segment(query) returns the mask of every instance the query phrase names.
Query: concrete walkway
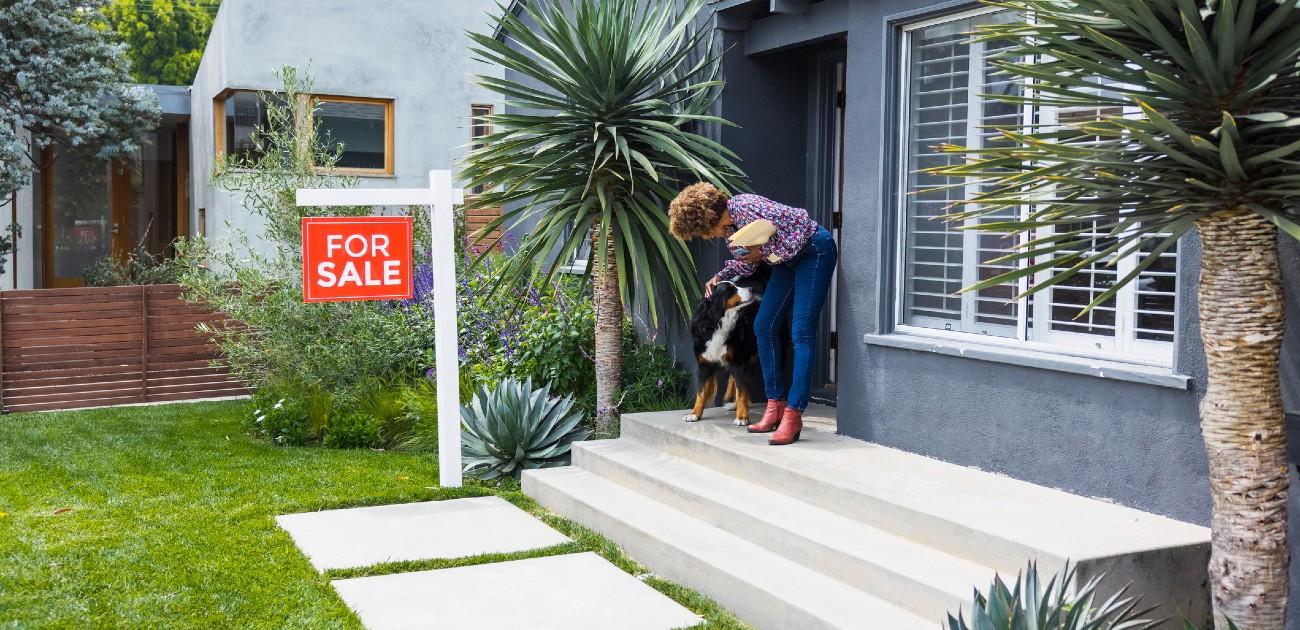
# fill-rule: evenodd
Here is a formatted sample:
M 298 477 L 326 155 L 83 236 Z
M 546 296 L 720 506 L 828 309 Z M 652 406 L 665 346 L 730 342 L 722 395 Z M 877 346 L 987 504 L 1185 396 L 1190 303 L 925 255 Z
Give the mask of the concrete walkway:
M 490 496 L 451 500 L 346 509 L 279 516 L 276 521 L 292 538 L 318 571 L 365 567 L 390 562 L 456 558 L 493 553 L 506 553 L 532 550 L 569 542 L 569 538 L 542 523 L 514 505 L 498 497 Z
M 331 584 L 368 629 L 467 628 L 482 630 L 529 628 L 624 628 L 634 630 L 665 630 L 697 625 L 702 618 L 593 553 L 579 553 L 441 569 L 337 580 Z M 367 567 L 397 561 L 448 559 L 542 549 L 571 540 L 498 496 L 441 501 L 337 510 L 279 516 L 277 520 L 318 570 Z
M 369 629 L 378 630 L 417 628 L 472 628 L 477 630 L 558 629 L 587 629 L 658 630 L 694 626 L 702 619 L 593 553 L 580 553 L 438 570 L 334 581 L 333 586 Z

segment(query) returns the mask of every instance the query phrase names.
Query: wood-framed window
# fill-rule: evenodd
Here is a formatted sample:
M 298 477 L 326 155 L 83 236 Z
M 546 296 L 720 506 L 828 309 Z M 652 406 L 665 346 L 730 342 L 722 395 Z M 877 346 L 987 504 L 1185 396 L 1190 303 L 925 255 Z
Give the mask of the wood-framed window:
M 213 99 L 214 139 L 214 151 L 217 159 L 221 160 L 229 154 L 248 160 L 256 160 L 261 156 L 254 142 L 254 132 L 268 123 L 267 107 L 260 93 L 255 90 L 239 90 L 229 89 L 221 92 Z
M 390 99 L 319 95 L 312 95 L 316 105 L 313 110 L 317 126 L 317 140 L 326 148 L 333 149 L 340 146 L 342 150 L 334 170 L 340 174 L 393 176 L 394 169 L 394 101 Z
M 333 172 L 346 175 L 373 176 L 393 176 L 394 172 L 394 100 L 386 99 L 314 94 L 301 96 L 298 112 L 312 111 L 317 126 L 317 141 L 324 148 L 334 149 L 341 145 L 341 153 Z M 267 106 L 256 90 L 225 90 L 214 99 L 214 145 L 217 158 L 221 159 L 227 154 L 243 156 L 253 160 L 259 157 L 253 139 L 253 131 L 267 123 Z M 307 107 L 308 99 L 313 100 L 314 108 Z
M 485 146 L 483 139 L 492 134 L 492 126 L 488 117 L 494 113 L 494 106 L 490 104 L 471 104 L 470 128 L 471 144 L 471 150 L 476 150 Z M 471 194 L 480 194 L 484 192 L 484 186 L 480 185 L 471 189 Z
M 953 210 L 948 206 L 979 193 L 979 183 L 921 173 L 921 169 L 955 163 L 964 157 L 939 151 L 942 144 L 982 147 L 1003 141 L 996 128 L 1096 119 L 1104 115 L 1133 115 L 1137 112 L 1028 107 L 983 97 L 987 94 L 1015 94 L 1031 87 L 991 65 L 992 57 L 1004 44 L 970 40 L 977 25 L 1017 19 L 1011 12 L 994 9 L 975 9 L 908 25 L 903 28 L 900 87 L 902 127 L 898 173 L 897 285 L 895 308 L 897 328 L 905 332 L 1017 346 L 1053 352 L 1170 367 L 1176 328 L 1177 254 L 1172 248 L 1159 262 L 1107 302 L 1078 318 L 1081 309 L 1135 266 L 1138 258 L 1130 256 L 1108 265 L 1100 262 L 1065 281 L 1018 303 L 1011 298 L 1061 269 L 1041 271 L 1037 276 L 975 292 L 959 293 L 960 289 L 1010 270 L 1014 263 L 989 262 L 1009 252 L 1015 241 L 1002 234 L 967 230 L 938 218 Z M 968 219 L 967 224 L 1005 220 L 1030 210 L 1009 208 L 999 215 Z M 1096 244 L 1100 248 L 1106 236 L 1097 234 Z

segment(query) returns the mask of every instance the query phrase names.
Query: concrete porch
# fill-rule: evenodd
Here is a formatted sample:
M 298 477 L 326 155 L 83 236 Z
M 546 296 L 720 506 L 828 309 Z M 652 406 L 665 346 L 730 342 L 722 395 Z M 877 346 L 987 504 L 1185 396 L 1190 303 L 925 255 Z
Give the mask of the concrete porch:
M 798 445 L 778 448 L 732 424 L 730 413 L 715 407 L 696 423 L 682 422 L 683 411 L 624 416 L 621 439 L 578 443 L 572 467 L 525 472 L 523 490 L 552 510 L 607 535 L 654 572 L 703 592 L 760 628 L 933 628 L 950 612 L 967 607 L 973 588 L 986 589 L 995 572 L 1014 577 L 1031 558 L 1039 560 L 1041 573 L 1054 573 L 1066 559 L 1079 564 L 1081 579 L 1107 572 L 1106 596 L 1132 581 L 1131 593 L 1144 595 L 1143 604 L 1160 606 L 1158 616 L 1199 621 L 1209 615 L 1204 573 L 1209 551 L 1209 529 L 834 434 L 835 409 L 814 408 Z

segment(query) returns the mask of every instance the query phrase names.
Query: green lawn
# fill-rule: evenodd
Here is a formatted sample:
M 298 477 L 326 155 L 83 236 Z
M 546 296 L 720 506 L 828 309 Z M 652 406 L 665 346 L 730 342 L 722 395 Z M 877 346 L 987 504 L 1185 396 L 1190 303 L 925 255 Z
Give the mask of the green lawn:
M 515 502 L 574 539 L 573 543 L 513 557 L 594 550 L 633 574 L 645 572 L 604 538 L 539 508 L 510 485 L 501 488 L 473 485 L 457 490 L 436 488 L 436 462 L 429 454 L 274 447 L 246 436 L 239 427 L 248 403 L 222 402 L 3 416 L 0 424 L 0 627 L 359 627 L 356 619 L 274 523 L 274 515 L 320 509 L 450 498 L 495 493 Z M 689 590 L 651 577 L 647 582 L 708 619 L 705 628 L 745 627 L 715 604 Z M 383 566 L 366 570 L 331 573 L 332 578 L 500 560 L 492 556 Z

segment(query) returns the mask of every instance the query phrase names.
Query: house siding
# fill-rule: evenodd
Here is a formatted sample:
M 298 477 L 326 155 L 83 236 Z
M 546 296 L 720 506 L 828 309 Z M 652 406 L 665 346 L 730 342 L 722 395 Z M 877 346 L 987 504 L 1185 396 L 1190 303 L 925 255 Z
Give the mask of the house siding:
M 426 187 L 431 169 L 457 169 L 456 161 L 468 151 L 470 105 L 480 103 L 501 107 L 500 98 L 472 83 L 472 74 L 500 74 L 500 70 L 470 59 L 465 31 L 491 31 L 488 11 L 496 7 L 494 0 L 469 0 L 431 3 L 418 0 L 391 0 L 364 6 L 349 0 L 279 0 L 271 4 L 254 0 L 224 0 L 213 28 L 192 92 L 193 197 L 191 226 L 197 226 L 197 209 L 206 208 L 206 232 L 217 240 L 233 238 L 238 229 L 255 236 L 261 226 L 260 220 L 244 211 L 238 197 L 208 185 L 214 162 L 213 98 L 226 89 L 278 90 L 282 84 L 272 73 L 284 66 L 294 66 L 312 75 L 314 92 L 321 94 L 394 99 L 394 176 L 362 177 L 361 187 Z

